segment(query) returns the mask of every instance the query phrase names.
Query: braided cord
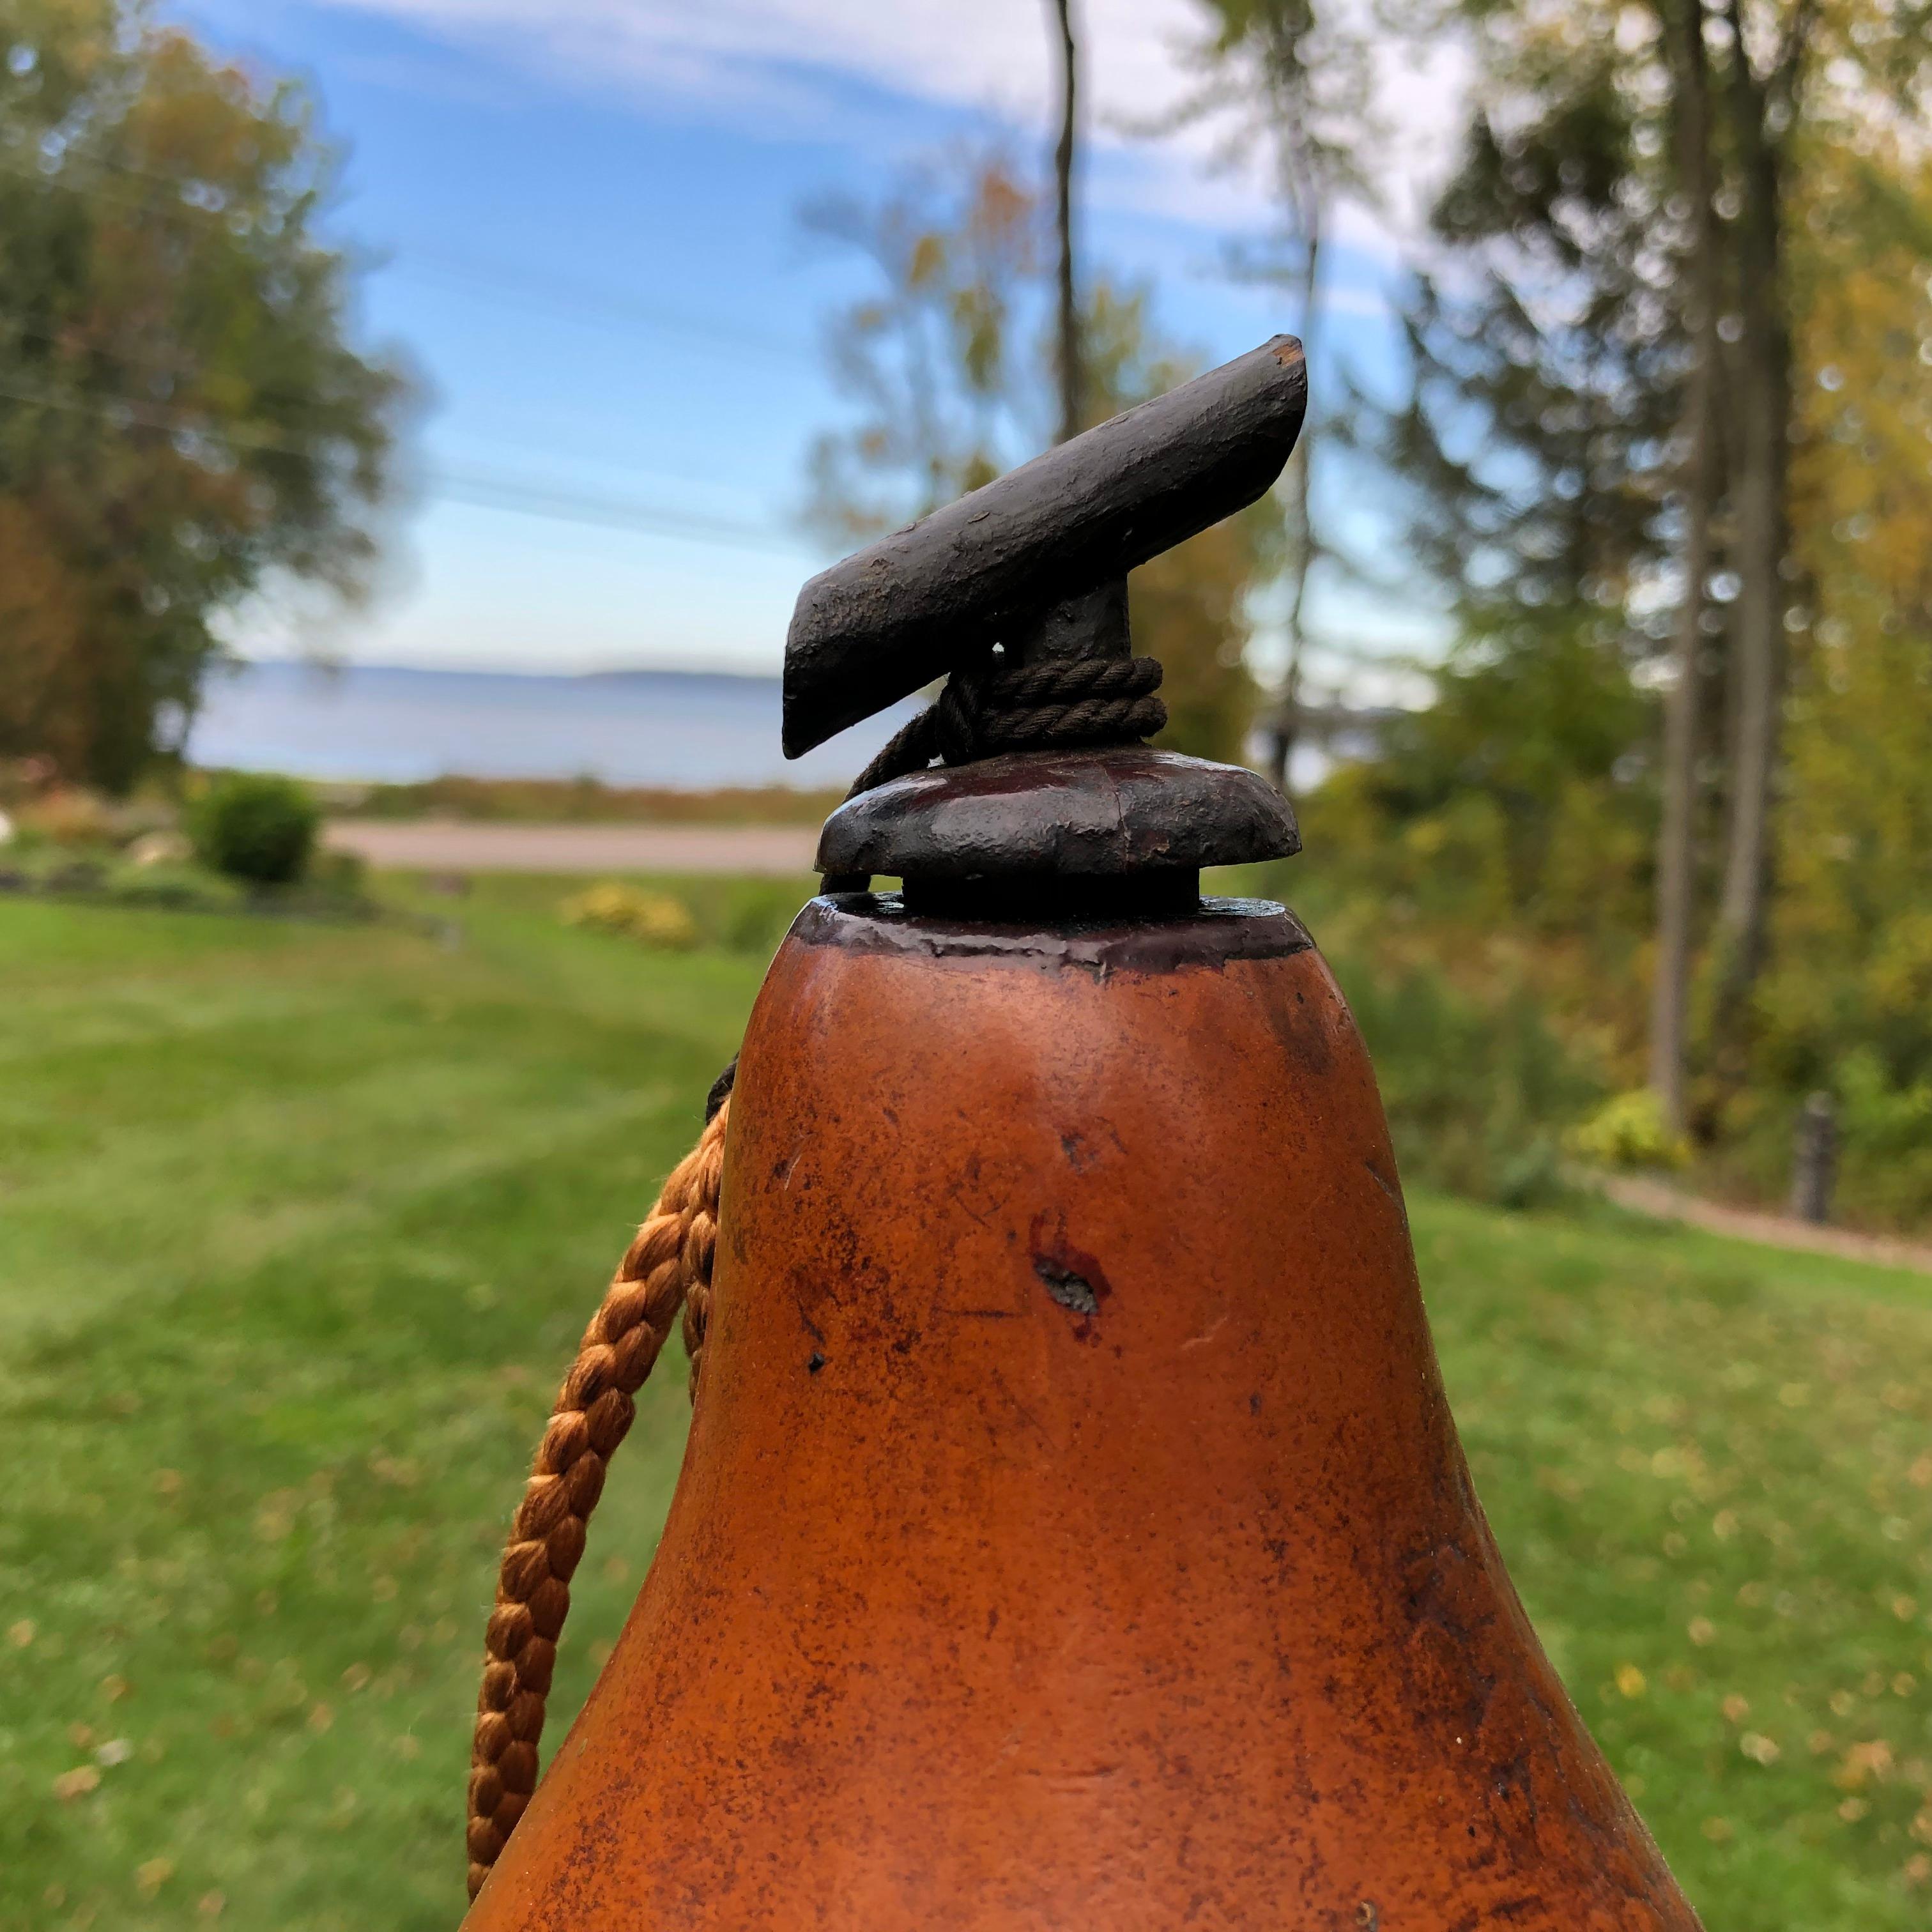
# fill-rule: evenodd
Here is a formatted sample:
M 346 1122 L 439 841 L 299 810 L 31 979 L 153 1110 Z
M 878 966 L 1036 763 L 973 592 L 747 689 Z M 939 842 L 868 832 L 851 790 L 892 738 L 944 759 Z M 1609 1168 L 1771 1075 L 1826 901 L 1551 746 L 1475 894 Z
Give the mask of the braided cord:
M 634 1419 L 634 1394 L 650 1373 L 681 1307 L 694 1402 L 709 1314 L 730 1088 L 728 1068 L 698 1142 L 667 1180 L 654 1210 L 627 1250 L 559 1392 L 502 1558 L 494 1608 L 488 1622 L 468 1788 L 468 1892 L 473 1900 L 520 1817 L 537 1784 L 538 1752 L 559 1640 L 570 1606 L 569 1582 L 583 1556 L 588 1520 L 602 1493 L 608 1463 Z
M 1162 680 L 1161 666 L 1154 658 L 1070 658 L 1005 668 L 997 658 L 953 672 L 934 704 L 901 729 L 853 782 L 848 799 L 928 765 L 936 757 L 955 766 L 1004 752 L 1130 742 L 1156 734 L 1167 723 L 1166 708 L 1156 694 Z

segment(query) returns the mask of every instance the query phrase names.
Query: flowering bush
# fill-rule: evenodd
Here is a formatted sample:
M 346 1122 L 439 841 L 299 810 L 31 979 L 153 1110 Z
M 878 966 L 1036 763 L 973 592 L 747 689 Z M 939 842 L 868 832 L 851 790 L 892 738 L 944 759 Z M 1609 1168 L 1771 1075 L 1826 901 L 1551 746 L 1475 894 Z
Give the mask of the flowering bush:
M 603 882 L 566 901 L 560 910 L 566 923 L 593 928 L 624 936 L 655 950 L 687 950 L 698 943 L 698 929 L 691 912 L 682 902 L 665 895 L 650 893 L 619 882 Z
M 1566 1138 L 1568 1150 L 1579 1158 L 1606 1167 L 1624 1168 L 1651 1167 L 1680 1168 L 1689 1161 L 1690 1151 L 1686 1142 L 1668 1128 L 1655 1094 L 1647 1090 L 1636 1090 L 1616 1095 L 1570 1132 Z

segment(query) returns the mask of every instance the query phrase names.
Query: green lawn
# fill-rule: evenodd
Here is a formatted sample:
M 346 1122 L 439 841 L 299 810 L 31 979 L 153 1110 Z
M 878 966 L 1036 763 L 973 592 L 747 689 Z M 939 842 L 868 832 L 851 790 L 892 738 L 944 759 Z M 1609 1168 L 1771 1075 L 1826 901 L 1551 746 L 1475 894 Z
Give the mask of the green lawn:
M 496 1545 L 556 1376 L 629 1230 L 693 1131 L 702 1092 L 731 1048 L 760 969 L 743 954 L 651 956 L 554 920 L 560 888 L 489 886 L 457 908 L 461 946 L 403 925 L 346 929 L 0 900 L 0 1394 L 11 1472 L 0 1515 L 0 1926 L 449 1928 L 461 1906 L 460 1808 L 473 1679 Z M 1600 1209 L 1540 1219 L 1422 1197 L 1412 1204 L 1425 1286 L 1474 1472 L 1516 1576 L 1558 1664 L 1714 1932 L 1924 1928 L 1932 1910 L 1932 1282 L 1648 1228 Z M 686 1404 L 675 1366 L 647 1396 L 592 1536 L 555 1703 L 573 1709 L 642 1574 L 674 1473 Z

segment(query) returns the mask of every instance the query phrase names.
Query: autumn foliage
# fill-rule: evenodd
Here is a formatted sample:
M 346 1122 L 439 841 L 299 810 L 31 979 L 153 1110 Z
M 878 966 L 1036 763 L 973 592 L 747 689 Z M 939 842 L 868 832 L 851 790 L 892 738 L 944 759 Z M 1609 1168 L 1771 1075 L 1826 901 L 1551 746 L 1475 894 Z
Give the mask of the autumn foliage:
M 0 754 L 50 755 L 66 776 L 118 791 L 178 747 L 220 644 L 221 619 L 264 591 L 293 603 L 315 592 L 354 595 L 376 557 L 374 515 L 392 480 L 394 442 L 407 386 L 398 368 L 353 346 L 348 262 L 317 238 L 334 160 L 298 88 L 260 84 L 126 0 L 0 0 Z

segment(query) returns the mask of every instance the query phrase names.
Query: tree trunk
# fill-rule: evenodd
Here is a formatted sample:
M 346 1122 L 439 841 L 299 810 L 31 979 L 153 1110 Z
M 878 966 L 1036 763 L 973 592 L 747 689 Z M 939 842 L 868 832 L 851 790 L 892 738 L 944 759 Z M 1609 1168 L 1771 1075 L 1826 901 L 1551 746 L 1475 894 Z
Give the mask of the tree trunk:
M 1657 863 L 1657 958 L 1652 992 L 1650 1082 L 1670 1130 L 1681 1136 L 1687 1126 L 1688 1004 L 1696 904 L 1697 785 L 1704 620 L 1712 558 L 1712 524 L 1721 479 L 1716 412 L 1720 350 L 1717 332 L 1718 290 L 1708 60 L 1702 34 L 1702 0 L 1672 0 L 1663 10 L 1672 66 L 1680 181 L 1694 212 L 1684 276 L 1684 314 L 1695 355 L 1686 390 L 1683 427 L 1686 448 L 1682 486 L 1684 531 L 1680 562 L 1683 586 L 1673 656 L 1676 676 L 1666 704 L 1662 814 Z
M 1829 1222 L 1839 1142 L 1835 1103 L 1829 1092 L 1813 1092 L 1802 1109 L 1796 1140 L 1790 1211 L 1797 1219 L 1821 1226 Z
M 1723 986 L 1728 1001 L 1747 994 L 1765 961 L 1770 881 L 1770 822 L 1781 710 L 1783 675 L 1784 439 L 1789 397 L 1782 351 L 1776 342 L 1753 339 L 1749 323 L 1740 368 L 1738 449 L 1734 496 L 1737 507 L 1736 564 L 1742 579 L 1735 667 L 1736 699 L 1726 864 L 1720 914 Z
M 1743 200 L 1737 235 L 1741 319 L 1732 494 L 1736 516 L 1736 567 L 1742 580 L 1734 664 L 1735 718 L 1725 868 L 1720 908 L 1718 1012 L 1734 1022 L 1766 958 L 1771 880 L 1771 821 L 1781 718 L 1784 651 L 1786 500 L 1792 352 L 1783 302 L 1781 153 L 1770 124 L 1774 102 L 1788 126 L 1794 118 L 1796 63 L 1802 56 L 1802 24 L 1795 27 L 1791 58 L 1768 82 L 1751 68 L 1736 0 L 1726 9 L 1736 36 L 1726 91 Z
M 1288 531 L 1291 548 L 1288 603 L 1286 624 L 1287 652 L 1279 712 L 1270 732 L 1269 777 L 1284 796 L 1290 796 L 1292 758 L 1298 741 L 1306 643 L 1305 608 L 1310 574 L 1316 548 L 1311 495 L 1315 436 L 1312 424 L 1306 423 L 1288 468 Z M 1300 316 L 1304 355 L 1312 359 L 1319 320 L 1321 239 L 1319 229 L 1310 222 L 1304 235 Z
M 1296 722 L 1289 715 L 1286 697 L 1274 709 L 1264 714 L 1262 729 L 1265 746 L 1262 757 L 1262 776 L 1284 797 L 1288 796 L 1288 764 L 1298 736 Z
M 1082 428 L 1083 382 L 1082 347 L 1074 270 L 1073 227 L 1073 182 L 1076 153 L 1078 59 L 1070 0 L 1052 0 L 1060 37 L 1063 85 L 1061 124 L 1054 156 L 1058 250 L 1058 327 L 1059 441 L 1074 436 Z

